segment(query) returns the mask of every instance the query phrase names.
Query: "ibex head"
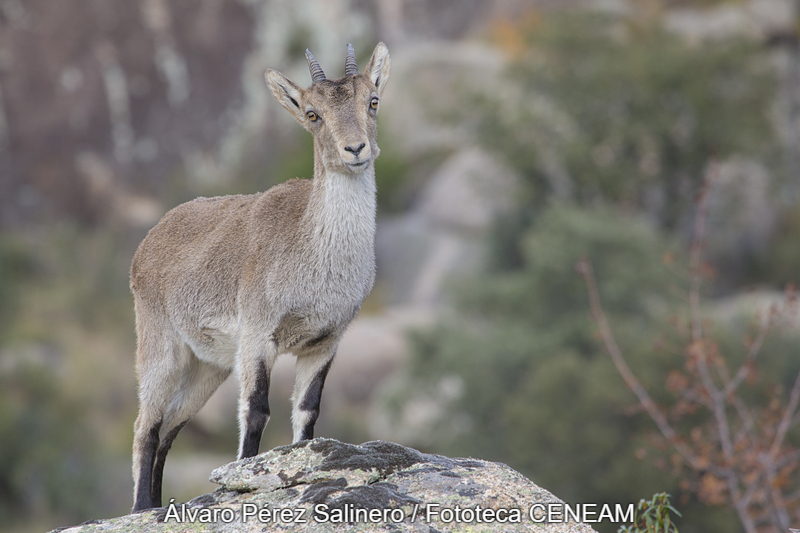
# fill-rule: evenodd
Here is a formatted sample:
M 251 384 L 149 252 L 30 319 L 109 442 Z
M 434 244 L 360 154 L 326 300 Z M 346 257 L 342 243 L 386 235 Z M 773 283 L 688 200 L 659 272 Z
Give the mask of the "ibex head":
M 359 73 L 352 45 L 348 45 L 348 51 L 345 67 L 345 76 L 336 80 L 328 80 L 312 53 L 307 50 L 306 55 L 312 77 L 312 85 L 305 90 L 279 72 L 269 69 L 266 75 L 267 85 L 278 102 L 292 114 L 299 123 L 314 135 L 315 152 L 325 169 L 358 173 L 367 168 L 379 154 L 376 119 L 381 95 L 389 76 L 391 62 L 388 50 L 383 43 L 378 43 L 363 73 Z

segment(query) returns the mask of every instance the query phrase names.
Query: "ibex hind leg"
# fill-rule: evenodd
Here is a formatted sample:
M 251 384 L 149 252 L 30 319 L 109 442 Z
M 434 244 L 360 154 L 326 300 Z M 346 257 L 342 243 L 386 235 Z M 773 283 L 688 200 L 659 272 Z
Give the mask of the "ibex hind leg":
M 326 351 L 321 353 L 298 356 L 296 364 L 296 375 L 294 391 L 292 397 L 293 442 L 312 439 L 314 432 L 314 427 L 320 412 L 320 400 L 326 378 L 336 351 Z
M 231 369 L 224 369 L 212 364 L 201 361 L 185 346 L 185 361 L 188 361 L 183 369 L 178 387 L 170 401 L 159 430 L 159 444 L 156 452 L 153 470 L 151 490 L 153 507 L 161 507 L 162 483 L 163 473 L 166 456 L 174 440 L 179 432 L 190 419 L 198 412 L 220 385 L 230 375 Z
M 151 489 L 153 469 L 164 418 L 171 399 L 180 382 L 182 367 L 182 344 L 158 334 L 155 328 L 149 328 L 139 321 L 139 342 L 137 354 L 137 369 L 139 377 L 139 412 L 135 425 L 133 449 L 134 511 L 151 508 L 153 504 Z
M 160 427 L 160 421 L 155 417 L 149 416 L 141 411 L 136 420 L 133 453 L 134 501 L 133 512 L 153 507 L 151 493 L 153 464 L 159 441 L 158 435 Z

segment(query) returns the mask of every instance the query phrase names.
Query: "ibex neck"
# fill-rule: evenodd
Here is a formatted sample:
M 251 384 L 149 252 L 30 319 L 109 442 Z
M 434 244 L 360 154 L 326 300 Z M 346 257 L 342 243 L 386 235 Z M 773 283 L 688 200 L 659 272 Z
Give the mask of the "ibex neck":
M 346 172 L 328 172 L 323 169 L 315 173 L 310 204 L 307 214 L 315 238 L 320 238 L 327 243 L 336 247 L 374 248 L 376 205 L 376 190 L 374 164 L 370 162 L 363 172 L 355 174 Z M 347 250 L 351 253 L 355 250 Z

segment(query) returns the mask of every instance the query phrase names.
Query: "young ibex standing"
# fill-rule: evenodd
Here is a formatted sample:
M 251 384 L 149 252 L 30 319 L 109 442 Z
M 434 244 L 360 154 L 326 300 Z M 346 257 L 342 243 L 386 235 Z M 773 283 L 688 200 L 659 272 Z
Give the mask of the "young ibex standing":
M 200 198 L 174 208 L 149 232 L 134 256 L 131 271 L 131 287 L 134 294 L 138 338 L 137 363 L 140 405 L 133 444 L 134 511 L 161 505 L 162 474 L 167 453 L 178 432 L 236 367 L 240 377 L 239 420 L 240 431 L 239 458 L 256 455 L 269 414 L 268 393 L 271 369 L 278 355 L 290 352 L 297 357 L 292 416 L 294 442 L 312 438 L 324 382 L 341 336 L 373 286 L 375 275 L 374 247 L 376 206 L 374 159 L 378 156 L 376 116 L 390 70 L 390 59 L 386 45 L 378 44 L 363 74 L 358 73 L 353 49 L 349 44 L 344 78 L 329 81 L 310 52 L 306 52 L 313 84 L 305 91 L 278 71 L 268 70 L 265 81 L 274 96 L 314 137 L 314 180 L 293 179 L 256 195 Z

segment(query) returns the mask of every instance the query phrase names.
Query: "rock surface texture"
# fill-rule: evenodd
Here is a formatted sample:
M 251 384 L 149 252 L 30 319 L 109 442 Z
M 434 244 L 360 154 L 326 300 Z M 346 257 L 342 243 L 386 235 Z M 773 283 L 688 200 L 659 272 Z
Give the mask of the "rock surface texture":
M 499 532 L 532 531 L 547 533 L 590 533 L 595 530 L 582 523 L 545 520 L 538 510 L 552 508 L 558 513 L 562 502 L 504 464 L 471 459 L 451 459 L 443 456 L 426 454 L 392 443 L 374 441 L 357 446 L 330 439 L 317 439 L 284 447 L 220 467 L 212 472 L 210 480 L 221 485 L 219 490 L 187 502 L 112 519 L 88 522 L 75 527 L 56 530 L 64 533 L 115 532 L 175 532 L 179 531 L 252 532 L 272 531 L 355 532 L 391 531 L 396 532 L 495 531 Z M 536 509 L 532 518 L 529 510 Z

